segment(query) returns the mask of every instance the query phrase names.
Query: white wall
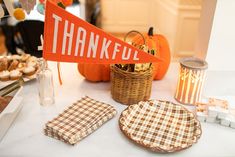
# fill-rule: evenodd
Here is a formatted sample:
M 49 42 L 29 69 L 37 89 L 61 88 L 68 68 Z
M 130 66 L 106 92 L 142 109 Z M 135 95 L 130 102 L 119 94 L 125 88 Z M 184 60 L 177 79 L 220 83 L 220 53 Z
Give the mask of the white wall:
M 172 56 L 177 57 L 186 56 L 190 56 L 194 55 L 194 49 L 195 41 L 197 37 L 198 27 L 200 16 L 201 8 L 201 4 L 203 0 L 101 0 L 102 15 L 102 27 L 105 31 L 113 33 L 125 33 L 131 30 L 137 30 L 141 32 L 147 32 L 150 26 L 153 26 L 155 33 L 161 34 L 165 36 L 168 40 L 171 50 Z
M 207 54 L 208 46 L 211 34 L 212 24 L 213 26 L 213 21 L 216 5 L 217 0 L 206 0 L 202 1 L 201 18 L 200 16 L 199 26 L 196 43 L 195 44 L 195 56 L 199 58 L 205 59 Z
M 214 18 L 208 49 L 207 54 L 207 58 L 206 58 L 209 64 L 209 70 L 214 70 L 231 71 L 235 71 L 235 0 L 217 0 L 217 3 Z

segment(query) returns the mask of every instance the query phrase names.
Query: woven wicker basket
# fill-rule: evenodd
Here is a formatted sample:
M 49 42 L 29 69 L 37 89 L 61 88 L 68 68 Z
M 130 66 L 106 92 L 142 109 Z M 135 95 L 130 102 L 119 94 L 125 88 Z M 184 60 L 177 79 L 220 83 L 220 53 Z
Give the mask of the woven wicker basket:
M 123 104 L 128 105 L 134 104 L 140 102 L 138 101 L 148 100 L 150 97 L 152 84 L 153 76 L 153 71 L 151 67 L 148 71 L 140 72 L 132 72 L 124 71 L 120 69 L 114 65 L 112 65 L 111 68 L 111 93 L 114 100 Z

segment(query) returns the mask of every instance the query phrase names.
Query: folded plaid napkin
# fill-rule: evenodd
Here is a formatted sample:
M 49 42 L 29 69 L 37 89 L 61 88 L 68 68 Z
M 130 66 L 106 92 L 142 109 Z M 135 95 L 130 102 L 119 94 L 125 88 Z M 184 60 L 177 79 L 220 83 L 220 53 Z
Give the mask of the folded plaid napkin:
M 65 111 L 52 120 L 46 123 L 44 131 L 45 135 L 62 141 L 69 144 L 75 144 L 93 132 L 106 122 L 115 116 L 117 112 L 116 112 L 115 108 L 110 105 L 97 101 L 86 96 L 67 108 Z

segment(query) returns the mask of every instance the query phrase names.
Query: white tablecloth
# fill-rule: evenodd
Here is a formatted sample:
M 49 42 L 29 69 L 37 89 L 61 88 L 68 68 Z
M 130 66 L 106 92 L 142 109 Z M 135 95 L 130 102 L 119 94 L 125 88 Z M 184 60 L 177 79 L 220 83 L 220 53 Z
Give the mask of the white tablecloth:
M 235 129 L 231 129 L 217 124 L 202 123 L 202 136 L 198 143 L 186 150 L 176 153 L 165 155 L 167 154 L 159 154 L 148 151 L 130 142 L 120 131 L 118 125 L 118 120 L 120 113 L 127 107 L 116 102 L 111 98 L 110 89 L 110 83 L 92 83 L 87 81 L 78 73 L 76 64 L 64 63 L 61 65 L 63 84 L 62 86 L 59 85 L 57 77 L 56 64 L 50 62 L 50 66 L 54 73 L 54 77 L 56 101 L 55 105 L 50 107 L 41 107 L 39 103 L 36 80 L 26 84 L 21 95 L 24 97 L 22 110 L 4 138 L 0 143 L 0 157 L 11 156 L 34 157 L 34 156 L 43 157 L 55 156 L 56 157 L 140 157 L 173 156 L 177 157 L 223 156 L 235 156 Z M 42 131 L 45 123 L 63 110 L 67 106 L 71 104 L 85 95 L 87 95 L 93 98 L 113 105 L 118 111 L 118 115 L 95 132 L 74 146 L 67 145 L 62 142 L 55 140 L 44 135 Z M 218 72 L 208 72 L 208 76 L 209 82 L 207 80 L 205 94 L 210 95 L 224 97 L 235 103 L 235 83 L 234 85 L 235 72 L 223 72 L 223 76 Z M 178 64 L 173 63 L 170 68 L 165 78 L 161 81 L 154 81 L 153 85 L 151 98 L 174 101 L 174 94 L 177 82 Z

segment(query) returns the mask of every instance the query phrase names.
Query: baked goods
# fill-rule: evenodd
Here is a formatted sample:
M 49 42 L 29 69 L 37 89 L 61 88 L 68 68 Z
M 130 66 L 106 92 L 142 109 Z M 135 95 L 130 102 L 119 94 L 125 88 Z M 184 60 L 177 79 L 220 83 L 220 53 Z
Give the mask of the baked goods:
M 34 73 L 35 75 L 36 69 L 32 66 L 28 66 L 24 68 L 23 73 L 27 76 L 32 76 Z
M 27 59 L 26 63 L 31 62 L 37 62 L 37 57 L 33 56 L 31 56 Z
M 19 61 L 15 60 L 13 60 L 10 64 L 9 68 L 8 66 L 8 71 L 12 71 L 12 70 L 16 69 L 19 63 Z
M 27 66 L 31 66 L 35 68 L 37 67 L 37 62 L 35 61 L 31 61 L 27 63 Z
M 22 75 L 22 73 L 18 70 L 12 70 L 10 73 L 10 80 L 16 80 L 20 79 L 20 78 Z
M 5 96 L 4 99 L 9 102 L 11 101 L 13 97 L 11 96 Z
M 17 69 L 21 72 L 23 72 L 23 70 L 26 66 L 26 63 L 21 63 L 23 62 L 19 63 Z
M 10 58 L 10 59 L 15 60 L 21 60 L 22 58 L 22 56 L 18 55 L 12 55 Z
M 1 72 L 0 73 L 0 80 L 3 81 L 8 81 L 9 80 L 10 72 L 6 70 Z
M 36 73 L 39 68 L 38 58 L 29 54 L 24 54 L 22 55 L 16 55 L 8 56 L 0 58 L 0 81 L 16 80 L 22 77 L 28 76 L 32 76 Z M 32 79 L 32 77 L 28 78 L 31 79 Z
M 0 113 L 5 109 L 8 104 L 8 102 L 2 97 L 0 97 Z
M 28 61 L 26 60 L 29 59 L 30 55 L 31 54 L 23 54 L 21 60 L 24 62 Z
M 0 113 L 3 111 L 12 99 L 14 97 L 10 96 L 2 97 L 0 95 Z
M 8 60 L 5 56 L 4 58 L 0 58 L 0 72 L 8 69 Z

